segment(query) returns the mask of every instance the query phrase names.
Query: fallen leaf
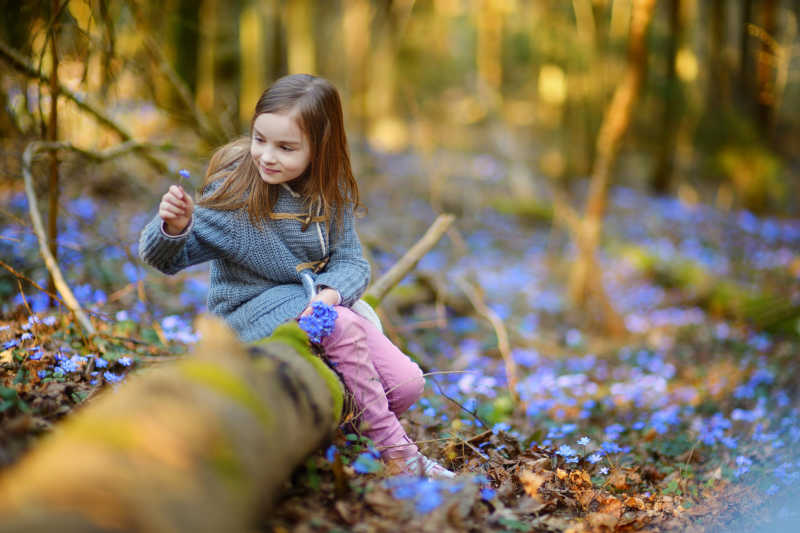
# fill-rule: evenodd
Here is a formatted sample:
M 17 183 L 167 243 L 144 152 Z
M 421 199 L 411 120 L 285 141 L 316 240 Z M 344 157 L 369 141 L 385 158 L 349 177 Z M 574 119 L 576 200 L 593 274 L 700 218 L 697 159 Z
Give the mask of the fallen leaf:
M 629 488 L 627 481 L 625 472 L 619 469 L 615 469 L 608 477 L 608 481 L 615 489 L 620 490 L 625 490 Z
M 536 498 L 540 487 L 547 480 L 546 476 L 532 472 L 528 470 L 522 470 L 518 476 L 525 491 L 530 497 Z
M 559 468 L 556 470 L 556 474 L 558 478 L 558 479 L 563 480 L 567 477 L 568 473 L 564 470 Z
M 570 472 L 569 476 L 569 480 L 571 484 L 577 487 L 587 486 L 591 486 L 591 479 L 588 473 L 582 470 Z
M 628 507 L 633 508 L 640 510 L 644 509 L 644 502 L 640 498 L 631 496 L 624 501 L 624 505 Z
M 587 521 L 594 530 L 606 530 L 613 531 L 619 519 L 615 515 L 598 512 L 587 514 Z
M 612 496 L 608 496 L 602 497 L 602 496 L 598 498 L 599 507 L 598 507 L 597 511 L 602 514 L 609 514 L 613 515 L 617 517 L 621 516 L 622 512 L 623 506 L 622 502 L 616 498 Z

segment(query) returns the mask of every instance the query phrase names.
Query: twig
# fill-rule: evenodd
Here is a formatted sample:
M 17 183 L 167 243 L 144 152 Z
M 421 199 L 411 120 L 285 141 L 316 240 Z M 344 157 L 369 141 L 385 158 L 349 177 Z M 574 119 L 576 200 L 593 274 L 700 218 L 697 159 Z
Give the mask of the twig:
M 366 294 L 378 302 L 382 301 L 386 294 L 396 285 L 412 270 L 425 254 L 434 247 L 455 219 L 454 215 L 448 214 L 441 214 L 434 222 L 425 233 L 395 264 L 392 268 L 371 285 Z
M 224 135 L 219 132 L 217 128 L 212 127 L 208 117 L 201 111 L 197 107 L 189 89 L 172 67 L 167 60 L 159 45 L 152 37 L 148 36 L 144 40 L 145 47 L 158 67 L 176 91 L 184 106 L 190 113 L 190 115 L 200 134 L 206 141 L 212 144 L 219 144 L 223 141 Z
M 23 274 L 18 272 L 12 267 L 1 260 L 0 261 L 0 266 L 4 268 L 10 272 L 18 278 L 26 281 L 53 299 L 58 300 L 61 304 L 66 305 L 58 296 L 50 292 L 34 281 L 28 277 Z
M 519 399 L 516 389 L 517 381 L 516 365 L 513 359 L 511 352 L 508 332 L 503 322 L 497 314 L 489 307 L 485 303 L 479 295 L 477 290 L 464 279 L 459 277 L 456 282 L 470 301 L 479 315 L 483 316 L 492 325 L 498 340 L 498 348 L 505 364 L 508 381 L 508 388 L 512 399 L 516 404 Z
M 434 378 L 432 381 L 436 386 L 439 391 L 439 394 L 458 406 L 461 409 L 473 417 L 484 427 L 488 429 L 489 427 L 477 414 L 477 413 L 466 408 L 461 403 L 444 393 L 444 391 L 437 381 Z
M 124 142 L 134 142 L 132 134 L 124 127 L 112 119 L 96 106 L 88 102 L 85 97 L 73 91 L 59 82 L 58 89 L 59 93 L 76 104 L 79 108 L 94 116 L 100 123 L 117 133 Z M 26 58 L 10 47 L 4 42 L 0 41 L 0 57 L 20 72 L 43 83 L 49 83 L 48 77 L 29 64 Z M 133 149 L 138 152 L 160 173 L 165 173 L 169 170 L 163 162 L 148 152 L 155 146 L 144 143 L 136 143 Z
M 89 319 L 85 314 L 66 281 L 48 246 L 43 224 L 40 216 L 32 178 L 32 159 L 34 154 L 45 145 L 60 145 L 64 143 L 42 143 L 37 141 L 30 143 L 24 151 L 22 169 L 30 215 L 39 244 L 40 252 L 44 260 L 45 264 L 53 279 L 55 287 L 61 295 L 65 305 L 73 312 L 84 331 L 91 335 L 95 335 L 95 330 Z

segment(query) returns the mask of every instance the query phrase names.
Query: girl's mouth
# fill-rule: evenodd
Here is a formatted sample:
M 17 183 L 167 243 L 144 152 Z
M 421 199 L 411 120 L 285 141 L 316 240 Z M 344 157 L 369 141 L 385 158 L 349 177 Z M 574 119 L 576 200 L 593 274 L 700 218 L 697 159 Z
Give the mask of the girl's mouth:
M 275 174 L 279 172 L 279 170 L 277 169 L 264 167 L 262 166 L 261 168 L 263 172 L 267 173 L 268 174 Z

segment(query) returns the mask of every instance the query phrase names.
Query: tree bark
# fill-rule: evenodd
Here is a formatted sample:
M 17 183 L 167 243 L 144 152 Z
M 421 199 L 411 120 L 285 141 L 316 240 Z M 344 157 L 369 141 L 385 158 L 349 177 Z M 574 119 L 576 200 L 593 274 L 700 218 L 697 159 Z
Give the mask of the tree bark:
M 0 480 L 0 511 L 3 517 L 0 532 L 51 532 L 57 525 L 60 532 L 113 531 L 164 532 L 247 532 L 276 496 L 293 469 L 310 453 L 317 449 L 336 427 L 342 414 L 343 389 L 335 374 L 309 352 L 305 334 L 294 324 L 284 326 L 271 338 L 249 347 L 239 342 L 220 319 L 202 318 L 198 327 L 203 338 L 189 358 L 129 377 L 117 390 L 109 390 L 62 425 Z
M 602 219 L 605 209 L 611 172 L 619 151 L 623 137 L 629 126 L 637 99 L 645 76 L 647 53 L 646 36 L 656 0 L 638 0 L 634 2 L 628 51 L 628 67 L 622 80 L 617 87 L 606 111 L 596 142 L 596 154 L 592 172 L 585 212 L 580 231 L 575 236 L 578 249 L 578 257 L 570 274 L 569 295 L 573 303 L 580 305 L 588 302 L 592 295 L 600 305 L 598 311 L 609 331 L 621 333 L 623 328 L 621 320 L 609 302 L 602 284 L 601 273 L 596 257 L 602 225 Z
M 667 65 L 667 90 L 664 101 L 660 148 L 656 167 L 651 182 L 651 187 L 654 192 L 661 194 L 668 192 L 672 182 L 676 144 L 677 126 L 679 122 L 679 114 L 682 107 L 682 93 L 681 86 L 676 74 L 676 64 L 677 52 L 683 40 L 682 5 L 681 0 L 670 0 L 669 5 L 670 33 L 666 57 Z

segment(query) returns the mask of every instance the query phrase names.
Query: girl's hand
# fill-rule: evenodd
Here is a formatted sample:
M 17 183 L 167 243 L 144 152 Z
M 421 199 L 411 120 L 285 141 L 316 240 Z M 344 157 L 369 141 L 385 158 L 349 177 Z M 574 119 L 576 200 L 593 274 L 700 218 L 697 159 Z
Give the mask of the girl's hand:
M 159 207 L 158 214 L 164 222 L 165 230 L 169 235 L 179 235 L 190 223 L 193 211 L 193 202 L 191 198 L 180 185 L 172 185 L 169 189 L 163 196 Z
M 301 313 L 300 317 L 312 314 L 312 303 L 316 301 L 321 301 L 330 306 L 334 306 L 338 304 L 339 300 L 339 295 L 336 290 L 329 288 L 325 288 L 320 291 L 317 294 L 311 301 L 305 310 Z

